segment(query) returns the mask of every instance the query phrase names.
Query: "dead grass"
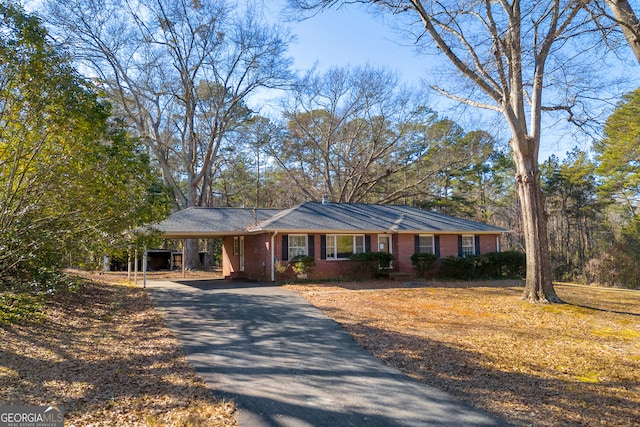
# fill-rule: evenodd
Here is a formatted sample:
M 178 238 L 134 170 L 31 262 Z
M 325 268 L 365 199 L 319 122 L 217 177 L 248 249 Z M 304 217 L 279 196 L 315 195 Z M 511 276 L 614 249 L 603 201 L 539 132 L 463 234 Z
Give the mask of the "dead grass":
M 414 377 L 445 390 L 516 425 L 555 426 L 640 426 L 640 292 L 558 284 L 557 293 L 570 304 L 536 306 L 519 300 L 522 290 L 518 282 L 428 283 L 371 282 L 297 285 L 292 287 L 339 322 L 369 351 Z M 43 307 L 44 322 L 0 327 L 0 404 L 63 404 L 67 410 L 66 426 L 236 426 L 231 403 L 219 402 L 187 363 L 176 341 L 140 287 L 123 284 L 126 274 L 90 277 L 81 293 L 61 296 Z M 177 279 L 179 274 L 165 274 L 162 278 Z
M 396 282 L 377 282 L 372 286 L 364 283 L 314 284 L 290 286 L 341 324 L 365 348 L 391 365 L 426 383 L 431 384 L 517 425 L 554 426 L 640 426 L 640 292 L 558 284 L 556 291 L 569 304 L 557 305 L 533 305 L 520 299 L 522 289 L 517 282 L 433 283 L 400 284 Z
M 76 294 L 61 295 L 44 305 L 44 321 L 0 327 L 0 404 L 62 405 L 66 408 L 65 426 L 237 426 L 233 416 L 235 408 L 229 403 L 216 401 L 211 391 L 188 364 L 175 338 L 165 326 L 161 317 L 152 307 L 145 291 L 138 286 L 128 285 L 114 276 L 87 275 L 82 290 Z

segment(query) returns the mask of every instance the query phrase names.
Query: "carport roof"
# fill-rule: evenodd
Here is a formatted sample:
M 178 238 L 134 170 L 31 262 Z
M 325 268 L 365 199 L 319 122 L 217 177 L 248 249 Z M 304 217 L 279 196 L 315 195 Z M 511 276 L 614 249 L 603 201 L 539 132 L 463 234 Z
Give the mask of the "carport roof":
M 242 234 L 250 227 L 269 218 L 282 210 L 276 209 L 217 208 L 197 207 L 191 207 L 175 213 L 159 223 L 151 226 L 152 229 L 160 232 L 161 237 L 172 238 L 220 237 L 232 234 Z
M 501 233 L 508 230 L 486 224 L 406 206 L 389 205 L 331 203 L 308 202 L 288 209 L 214 208 L 189 208 L 178 212 L 153 227 L 165 238 L 216 237 L 234 234 L 244 234 L 277 231 L 293 233 L 332 232 L 423 233 L 449 233 L 492 234 Z

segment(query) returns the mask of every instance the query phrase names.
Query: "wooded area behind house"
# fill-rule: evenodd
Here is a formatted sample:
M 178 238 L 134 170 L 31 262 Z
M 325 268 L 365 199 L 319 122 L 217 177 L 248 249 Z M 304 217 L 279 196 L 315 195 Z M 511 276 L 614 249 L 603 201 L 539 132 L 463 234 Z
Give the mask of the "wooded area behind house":
M 137 240 L 125 231 L 163 218 L 169 211 L 194 206 L 282 208 L 325 197 L 335 202 L 404 204 L 489 223 L 512 231 L 503 236 L 502 249 L 525 251 L 522 205 L 522 176 L 512 155 L 515 143 L 493 134 L 480 123 L 471 128 L 433 110 L 426 88 L 405 86 L 394 72 L 365 64 L 294 74 L 286 48 L 293 38 L 286 27 L 267 22 L 257 9 L 233 8 L 224 1 L 140 0 L 128 5 L 91 0 L 49 0 L 31 15 L 9 2 L 2 0 L 0 139 L 0 202 L 0 274 L 4 282 L 39 282 L 63 265 L 97 266 L 106 252 L 123 258 Z M 592 147 L 580 146 L 564 156 L 552 156 L 538 164 L 538 145 L 532 145 L 531 179 L 539 179 L 546 207 L 552 278 L 625 287 L 640 287 L 640 221 L 637 204 L 640 191 L 640 90 L 613 94 L 604 91 L 609 75 L 578 73 L 567 59 L 565 71 L 576 78 L 565 98 L 555 80 L 539 113 L 567 119 L 592 135 Z M 571 50 L 589 37 L 593 48 L 575 54 L 584 64 L 594 56 L 612 62 L 627 45 L 615 44 L 629 35 L 619 29 L 621 22 L 593 3 L 566 1 L 558 13 L 570 27 Z M 278 112 L 268 116 L 251 108 L 251 99 L 261 89 L 279 90 L 271 103 Z M 558 66 L 569 52 L 549 42 L 550 65 Z M 496 39 L 494 49 L 502 64 L 513 47 Z M 472 42 L 484 54 L 493 41 L 477 39 Z M 482 78 L 493 79 L 477 57 L 477 66 Z M 575 30 L 582 25 L 609 39 Z M 538 11 L 530 2 L 516 2 L 520 8 Z M 560 76 L 559 67 L 544 75 Z M 605 108 L 619 98 L 615 111 Z M 543 14 L 534 30 L 542 30 Z M 597 116 L 611 113 L 606 123 Z M 463 102 L 481 104 L 471 96 Z M 519 71 L 528 76 L 527 64 Z

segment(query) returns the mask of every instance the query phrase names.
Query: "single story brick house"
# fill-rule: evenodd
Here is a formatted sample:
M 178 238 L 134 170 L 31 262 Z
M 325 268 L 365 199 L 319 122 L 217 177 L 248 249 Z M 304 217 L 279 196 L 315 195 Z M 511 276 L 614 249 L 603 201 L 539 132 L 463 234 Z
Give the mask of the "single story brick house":
M 309 278 L 320 279 L 339 278 L 347 271 L 351 253 L 384 251 L 394 254 L 393 271 L 413 274 L 412 255 L 417 252 L 432 253 L 440 257 L 473 255 L 500 251 L 500 235 L 507 231 L 498 227 L 406 206 L 318 202 L 307 202 L 288 209 L 215 208 L 193 207 L 178 212 L 152 227 L 160 232 L 161 237 L 171 239 L 222 238 L 222 267 L 225 278 L 242 278 L 265 281 L 276 281 L 276 265 L 285 264 L 296 255 L 307 255 L 315 258 L 315 266 Z

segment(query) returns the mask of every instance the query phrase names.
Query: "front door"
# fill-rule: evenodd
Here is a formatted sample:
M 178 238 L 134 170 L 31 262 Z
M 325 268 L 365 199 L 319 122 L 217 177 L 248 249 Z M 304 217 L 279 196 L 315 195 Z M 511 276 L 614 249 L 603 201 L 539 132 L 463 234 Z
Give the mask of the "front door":
M 392 253 L 392 240 L 390 235 L 378 235 L 378 252 L 381 252 Z M 388 267 L 392 269 L 393 265 L 392 261 Z

